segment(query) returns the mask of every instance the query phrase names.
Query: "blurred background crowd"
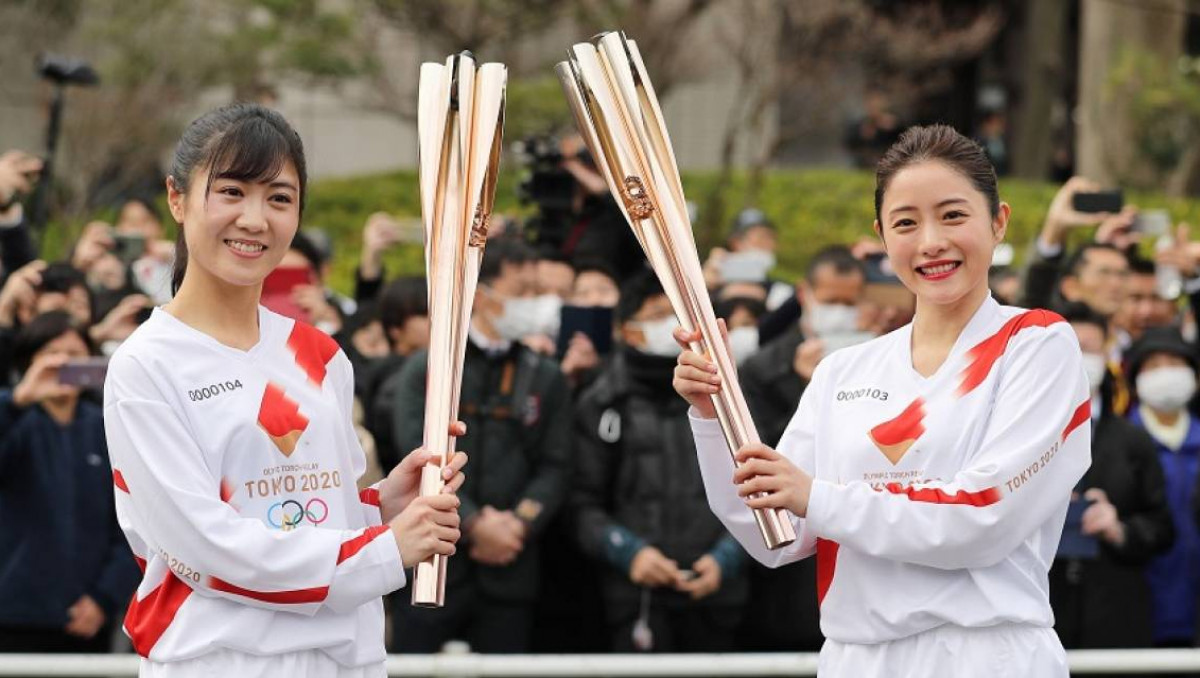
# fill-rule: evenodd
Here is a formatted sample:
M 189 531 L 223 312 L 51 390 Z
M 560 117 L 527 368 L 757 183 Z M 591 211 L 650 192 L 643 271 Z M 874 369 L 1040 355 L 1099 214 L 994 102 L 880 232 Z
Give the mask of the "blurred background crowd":
M 914 305 L 870 230 L 871 167 L 908 124 L 942 120 L 972 134 L 992 158 L 1015 216 L 1009 242 L 997 248 L 990 285 L 1001 303 L 1055 309 L 1076 328 L 1092 388 L 1093 464 L 1074 494 L 1050 585 L 1058 632 L 1067 648 L 1195 647 L 1200 606 L 1200 398 L 1197 393 L 1200 248 L 1184 220 L 1200 216 L 1194 193 L 1200 85 L 1190 55 L 1200 52 L 1200 22 L 1188 1 L 1163 0 L 1154 12 L 1123 2 L 750 2 L 735 21 L 707 2 L 581 2 L 562 23 L 634 26 L 657 86 L 686 133 L 675 139 L 712 301 L 727 325 L 743 388 L 763 442 L 777 444 L 817 364 L 833 351 L 888 333 L 911 320 Z M 771 571 L 751 561 L 708 510 L 684 403 L 670 388 L 677 347 L 671 307 L 562 108 L 556 84 L 516 77 L 510 89 L 510 141 L 473 311 L 460 410 L 469 430 L 458 445 L 472 456 L 463 496 L 464 546 L 450 562 L 448 607 L 413 609 L 402 590 L 389 605 L 391 652 L 436 652 L 455 641 L 481 652 L 816 651 L 821 646 L 813 560 Z M 153 115 L 134 93 L 160 85 L 156 105 L 172 110 L 184 95 L 135 54 L 157 54 L 133 32 L 104 54 L 99 93 L 81 94 L 99 75 L 83 62 L 43 57 L 31 88 L 50 120 L 48 151 L 0 154 L 0 651 L 105 651 L 123 646 L 116 630 L 139 574 L 115 522 L 99 391 L 107 356 L 169 295 L 176 227 L 163 210 L 160 131 L 178 136 L 178 119 Z M 357 427 L 375 482 L 421 441 L 429 325 L 414 172 L 393 167 L 375 177 L 317 178 L 301 232 L 263 289 L 263 305 L 330 333 L 355 365 Z M 258 69 L 218 94 L 294 108 L 317 172 L 341 161 L 283 77 L 301 66 L 275 57 L 308 53 L 307 68 L 361 80 L 401 101 L 373 71 L 340 71 L 311 41 L 325 17 L 313 2 L 262 2 L 248 31 L 222 38 L 279 42 L 275 53 L 246 48 L 236 56 Z M 503 45 L 504 31 L 556 36 L 517 3 L 451 2 L 476 22 L 454 23 L 437 3 L 374 1 L 371 15 L 424 35 L 421 55 L 486 44 L 515 65 L 537 60 Z M 712 99 L 688 85 L 687 37 L 716 25 L 721 55 L 746 68 L 718 89 L 729 131 L 717 146 L 686 132 Z M 133 3 L 15 2 L 0 17 L 34 32 L 58 20 L 65 45 L 89 45 L 79 22 L 118 27 Z M 831 93 L 849 59 L 843 43 L 889 40 L 906 56 L 878 50 L 856 57 L 854 94 Z M 811 96 L 835 96 L 848 103 L 833 121 L 810 119 Z M 141 7 L 149 24 L 169 26 L 192 2 Z M 19 78 L 0 78 L 0 111 L 21 111 Z M 0 122 L 0 140 L 19 137 L 20 114 Z M 345 26 L 332 22 L 324 45 L 337 45 Z M 1118 51 L 1112 34 L 1142 51 Z M 768 61 L 754 49 L 770 34 Z

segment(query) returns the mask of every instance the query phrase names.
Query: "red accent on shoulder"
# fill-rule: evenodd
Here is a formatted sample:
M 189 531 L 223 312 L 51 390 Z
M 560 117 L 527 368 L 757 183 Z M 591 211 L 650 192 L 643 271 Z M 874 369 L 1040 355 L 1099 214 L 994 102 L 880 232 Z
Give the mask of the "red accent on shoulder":
M 327 334 L 306 323 L 296 321 L 286 344 L 292 350 L 297 364 L 303 370 L 314 385 L 320 388 L 326 375 L 326 366 L 339 350 L 338 344 Z
M 923 399 L 918 397 L 896 417 L 880 424 L 871 429 L 870 436 L 877 445 L 886 446 L 895 445 L 919 438 L 925 431 L 923 421 L 925 413 Z
M 1069 435 L 1077 428 L 1091 419 L 1091 401 L 1087 400 L 1078 406 L 1072 416 L 1062 434 L 1062 440 L 1066 440 Z
M 113 469 L 113 482 L 116 488 L 129 495 L 130 491 L 122 473 L 118 469 Z
M 241 596 L 264 602 L 278 604 L 301 604 L 322 602 L 328 595 L 328 586 L 305 589 L 266 592 L 247 589 L 240 587 L 216 577 L 210 577 L 210 587 L 214 590 Z
M 282 389 L 272 383 L 268 383 L 264 392 L 258 417 L 258 423 L 271 438 L 273 442 L 286 457 L 291 455 L 300 436 L 306 429 L 309 422 L 299 411 L 299 404 L 287 396 Z
M 974 346 L 968 353 L 971 362 L 963 371 L 958 392 L 959 396 L 965 396 L 986 380 L 996 362 L 1003 356 L 1010 342 L 1021 330 L 1031 327 L 1047 327 L 1065 320 L 1059 315 L 1043 309 L 1034 309 L 1013 317 L 1006 322 L 996 333 Z
M 381 507 L 381 502 L 379 490 L 371 486 L 360 491 L 359 496 L 361 503 L 368 504 L 377 507 Z
M 143 575 L 144 575 L 147 567 L 147 563 L 146 559 L 134 554 L 133 556 L 135 561 Z
M 337 563 L 338 565 L 351 558 L 368 545 L 369 543 L 382 534 L 390 530 L 389 526 L 383 525 L 368 527 L 358 536 L 343 543 L 340 548 Z
M 151 651 L 173 621 L 180 607 L 193 591 L 189 586 L 176 577 L 173 572 L 168 571 L 161 584 L 140 600 L 135 592 L 127 611 L 124 623 L 125 629 L 131 639 L 135 651 L 143 657 L 149 657 Z M 139 564 L 144 565 L 145 561 L 139 558 Z
M 977 507 L 984 507 L 998 502 L 1001 498 L 1001 493 L 997 486 L 974 492 L 960 490 L 952 495 L 940 489 L 931 487 L 919 488 L 898 483 L 888 483 L 883 486 L 889 493 L 906 496 L 912 501 L 929 503 L 967 505 Z
M 817 586 L 818 606 L 820 607 L 832 583 L 835 573 L 839 544 L 835 541 L 819 538 L 816 541 L 817 573 Z

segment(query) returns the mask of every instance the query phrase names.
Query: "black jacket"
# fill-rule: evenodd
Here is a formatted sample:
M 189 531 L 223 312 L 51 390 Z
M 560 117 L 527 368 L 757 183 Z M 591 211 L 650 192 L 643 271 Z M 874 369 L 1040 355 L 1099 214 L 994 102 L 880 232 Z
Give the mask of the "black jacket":
M 452 589 L 455 581 L 473 578 L 480 589 L 493 598 L 515 602 L 531 602 L 537 597 L 539 576 L 538 542 L 541 535 L 564 500 L 570 481 L 570 421 L 571 405 L 569 389 L 556 364 L 517 343 L 504 355 L 489 356 L 469 342 L 464 363 L 459 417 L 468 427 L 467 435 L 457 440 L 457 447 L 469 455 L 464 484 L 458 494 L 462 502 L 459 512 L 465 526 L 485 504 L 500 510 L 514 510 L 527 519 L 528 533 L 524 549 L 510 566 L 494 567 L 474 562 L 467 554 L 466 541 L 462 542 L 457 555 L 449 559 L 447 582 Z M 423 435 L 427 360 L 424 351 L 411 355 L 395 378 L 401 380 L 395 393 L 393 429 L 398 449 L 411 450 L 421 446 Z
M 746 596 L 745 564 L 747 557 L 709 509 L 698 464 L 685 401 L 672 390 L 673 359 L 645 355 L 629 349 L 619 349 L 605 370 L 581 397 L 576 410 L 577 472 L 570 501 L 575 531 L 585 553 L 612 566 L 605 569 L 604 592 L 610 614 L 621 615 L 619 609 L 640 601 L 640 589 L 629 580 L 628 570 L 634 555 L 644 545 L 654 546 L 685 570 L 706 553 L 714 556 L 723 569 L 721 590 L 699 602 L 703 605 L 741 604 Z M 689 605 L 692 599 L 675 591 L 656 592 L 655 605 Z
M 383 358 L 372 361 L 363 372 L 360 400 L 363 407 L 363 425 L 372 434 L 376 447 L 376 452 L 383 474 L 389 473 L 410 450 L 401 450 L 397 446 L 393 429 L 393 414 L 395 407 L 395 396 L 402 383 L 398 376 L 407 360 L 407 355 L 390 354 Z
M 1091 488 L 1102 488 L 1116 508 L 1126 532 L 1126 542 L 1120 549 L 1101 542 L 1100 556 L 1094 560 L 1056 560 L 1050 572 L 1051 598 L 1058 632 L 1066 648 L 1148 647 L 1152 646 L 1150 596 L 1143 566 L 1152 558 L 1168 549 L 1174 541 L 1174 529 L 1167 501 L 1164 477 L 1154 442 L 1145 432 L 1122 418 L 1105 413 L 1096 426 L 1093 438 L 1093 463 L 1078 485 L 1080 494 Z
M 793 323 L 788 330 L 762 347 L 739 368 L 739 380 L 761 439 L 766 444 L 773 446 L 777 444 L 796 410 L 807 382 L 796 373 L 793 367 L 795 352 L 804 339 L 797 323 Z

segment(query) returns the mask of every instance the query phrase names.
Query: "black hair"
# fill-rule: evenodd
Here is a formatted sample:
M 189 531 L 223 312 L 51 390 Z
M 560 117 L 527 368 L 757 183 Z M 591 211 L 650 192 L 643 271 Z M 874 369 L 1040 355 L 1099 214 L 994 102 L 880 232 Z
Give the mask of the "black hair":
M 1125 254 L 1122 250 L 1111 244 L 1105 243 L 1090 242 L 1083 245 L 1070 253 L 1064 262 L 1062 272 L 1062 276 L 1077 277 L 1087 262 L 1087 256 L 1088 252 L 1099 251 L 1110 251 L 1125 256 Z
M 574 268 L 573 262 L 567 257 L 563 253 L 560 248 L 547 244 L 543 244 L 535 248 L 536 256 L 539 261 L 545 261 L 570 265 Z
M 849 248 L 842 245 L 832 245 L 822 249 L 810 260 L 806 269 L 806 278 L 809 284 L 813 284 L 817 268 L 828 265 L 833 266 L 835 271 L 840 275 L 845 275 L 857 272 L 866 278 L 866 269 L 862 261 L 854 257 Z
M 51 262 L 43 271 L 41 275 L 41 282 L 38 286 L 38 291 L 44 293 L 66 293 L 73 288 L 80 287 L 87 289 L 86 275 L 74 267 L 69 262 Z
M 289 160 L 294 165 L 299 181 L 299 211 L 302 216 L 307 192 L 307 171 L 302 141 L 294 129 L 278 112 L 257 104 L 235 103 L 218 108 L 198 118 L 188 125 L 177 144 L 170 174 L 177 191 L 187 194 L 193 174 L 198 171 L 207 171 L 204 186 L 206 196 L 214 180 L 224 178 L 242 181 L 268 181 L 279 175 Z M 183 227 L 178 229 L 172 284 L 173 293 L 178 291 L 186 271 L 188 256 Z
M 642 308 L 648 299 L 660 295 L 664 295 L 665 291 L 652 271 L 644 270 L 634 275 L 621 286 L 619 299 L 615 311 L 616 320 L 618 324 L 630 321 Z
M 597 258 L 591 258 L 578 260 L 574 266 L 577 278 L 584 273 L 593 272 L 603 275 L 613 281 L 614 284 L 619 286 L 619 280 L 614 268 L 605 261 Z
M 1067 302 L 1058 308 L 1059 314 L 1070 324 L 1086 324 L 1098 327 L 1107 339 L 1109 329 L 1107 320 L 1084 303 L 1078 302 Z
M 899 171 L 911 165 L 932 160 L 940 161 L 965 177 L 985 197 L 992 219 L 999 215 L 999 202 L 998 183 L 994 167 L 979 144 L 947 125 L 936 124 L 925 126 L 914 126 L 903 132 L 900 137 L 885 153 L 878 162 L 876 173 L 875 206 L 876 219 L 882 224 L 881 212 L 883 199 L 890 182 Z
M 306 259 L 313 270 L 318 276 L 321 269 L 322 259 L 320 251 L 318 247 L 306 233 L 297 232 L 288 248 L 301 254 Z
M 422 276 L 410 276 L 395 279 L 386 285 L 380 294 L 378 302 L 380 320 L 385 332 L 393 328 L 403 328 L 410 317 L 428 316 L 427 282 Z M 388 336 L 389 344 L 392 339 Z
M 486 284 L 491 282 L 501 275 L 503 263 L 518 265 L 535 261 L 537 257 L 535 251 L 523 241 L 515 237 L 503 236 L 487 242 L 483 259 L 480 266 L 479 282 Z
M 1130 253 L 1127 257 L 1129 265 L 1129 270 L 1131 274 L 1147 276 L 1152 276 L 1156 275 L 1156 265 L 1154 261 L 1141 256 L 1135 253 Z
M 13 365 L 17 372 L 22 374 L 28 370 L 36 354 L 51 342 L 69 332 L 75 332 L 81 339 L 87 348 L 89 354 L 95 355 L 95 347 L 85 328 L 74 320 L 68 312 L 55 310 L 40 314 L 19 330 L 14 338 L 12 348 L 12 357 Z
M 725 319 L 728 322 L 738 309 L 744 309 L 752 315 L 756 320 L 766 313 L 766 308 L 764 302 L 758 299 L 747 297 L 733 297 L 719 301 L 714 304 L 715 315 L 719 318 Z

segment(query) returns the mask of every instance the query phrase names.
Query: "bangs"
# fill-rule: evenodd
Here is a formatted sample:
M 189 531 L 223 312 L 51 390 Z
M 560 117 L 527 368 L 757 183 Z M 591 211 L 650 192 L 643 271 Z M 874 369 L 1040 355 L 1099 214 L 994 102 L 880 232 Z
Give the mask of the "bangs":
M 254 117 L 241 121 L 218 138 L 210 154 L 211 159 L 208 181 L 208 190 L 215 179 L 230 179 L 238 181 L 258 183 L 270 182 L 277 178 L 288 161 L 292 161 L 298 174 L 304 170 L 293 156 L 292 149 L 287 138 L 265 119 Z M 299 180 L 303 184 L 303 176 Z

